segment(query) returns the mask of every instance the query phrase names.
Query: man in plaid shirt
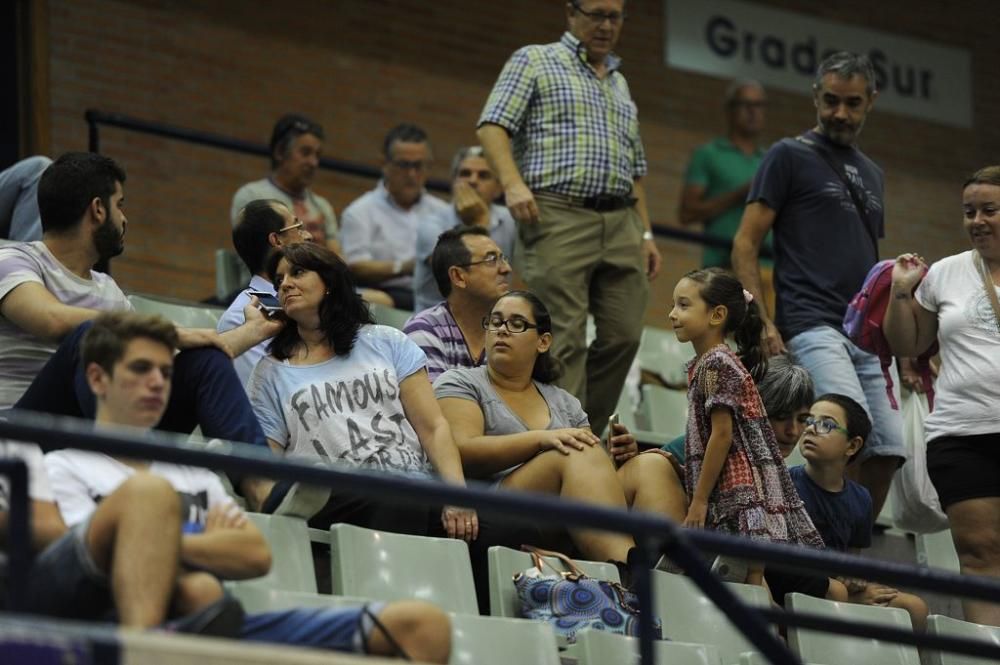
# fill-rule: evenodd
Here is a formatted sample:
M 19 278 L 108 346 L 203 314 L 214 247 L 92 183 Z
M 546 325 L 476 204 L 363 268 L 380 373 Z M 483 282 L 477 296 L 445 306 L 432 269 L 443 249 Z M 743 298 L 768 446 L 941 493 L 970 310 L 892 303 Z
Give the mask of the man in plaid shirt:
M 641 179 L 648 168 L 638 129 L 637 109 L 613 51 L 625 18 L 625 0 L 571 0 L 566 6 L 568 30 L 557 43 L 521 47 L 506 63 L 479 119 L 478 136 L 504 187 L 507 206 L 519 225 L 515 262 L 524 280 L 553 313 L 554 353 L 566 370 L 559 384 L 582 400 L 594 431 L 601 432 L 614 408 L 639 342 L 648 294 L 648 283 L 658 272 L 662 261 L 653 239 Z M 588 351 L 585 334 L 587 310 L 594 315 L 598 336 Z

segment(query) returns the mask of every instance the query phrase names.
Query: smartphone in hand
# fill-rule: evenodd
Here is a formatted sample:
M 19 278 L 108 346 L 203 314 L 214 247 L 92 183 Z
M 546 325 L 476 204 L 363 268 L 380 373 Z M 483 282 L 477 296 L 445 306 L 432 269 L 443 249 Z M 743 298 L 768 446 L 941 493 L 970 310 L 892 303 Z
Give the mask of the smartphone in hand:
M 618 464 L 612 453 L 612 445 L 611 440 L 614 434 L 615 425 L 619 424 L 620 420 L 619 414 L 616 412 L 609 417 L 606 431 L 603 439 L 603 443 L 606 450 L 617 468 Z
M 259 302 L 258 307 L 267 314 L 269 315 L 282 310 L 282 308 L 276 296 L 269 293 L 259 291 L 247 290 L 248 295 L 257 297 Z

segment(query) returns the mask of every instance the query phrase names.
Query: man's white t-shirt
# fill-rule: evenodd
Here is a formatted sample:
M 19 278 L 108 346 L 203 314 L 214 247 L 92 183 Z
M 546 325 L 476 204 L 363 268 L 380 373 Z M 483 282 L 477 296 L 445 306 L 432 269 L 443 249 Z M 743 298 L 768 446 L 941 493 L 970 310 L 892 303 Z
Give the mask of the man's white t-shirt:
M 55 500 L 66 524 L 71 527 L 88 519 L 102 500 L 110 495 L 136 472 L 134 468 L 104 454 L 77 450 L 59 450 L 45 455 L 45 466 L 48 472 Z M 207 469 L 156 462 L 151 462 L 147 472 L 167 480 L 182 498 L 183 529 L 185 533 L 198 533 L 203 530 L 205 513 L 214 506 L 234 503 L 215 474 Z
M 89 279 L 84 279 L 73 273 L 55 258 L 42 241 L 24 243 L 0 243 L 0 302 L 17 287 L 29 282 L 43 285 L 61 304 L 102 311 L 132 310 L 131 304 L 111 276 L 92 270 Z M 19 327 L 0 315 L 0 409 L 10 408 L 22 396 L 38 373 L 57 348 L 58 341 L 41 339 Z
M 937 315 L 940 347 L 941 369 L 935 385 L 934 409 L 926 420 L 924 429 L 927 442 L 942 436 L 968 436 L 1000 432 L 1000 330 L 974 256 L 974 249 L 942 259 L 933 264 L 915 294 L 918 304 Z
M 36 444 L 16 442 L 0 439 L 0 459 L 17 459 L 23 461 L 27 466 L 29 486 L 28 490 L 29 498 L 34 501 L 53 502 L 54 498 L 44 464 L 42 451 Z M 10 507 L 10 486 L 8 477 L 0 474 L 0 512 L 7 512 Z

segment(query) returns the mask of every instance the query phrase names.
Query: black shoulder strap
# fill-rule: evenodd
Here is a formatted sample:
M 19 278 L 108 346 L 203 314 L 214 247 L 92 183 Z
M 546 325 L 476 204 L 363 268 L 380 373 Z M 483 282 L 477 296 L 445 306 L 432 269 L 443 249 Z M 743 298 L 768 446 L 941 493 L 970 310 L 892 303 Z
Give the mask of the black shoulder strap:
M 811 148 L 830 167 L 847 189 L 858 213 L 859 217 L 871 240 L 874 248 L 876 261 L 880 259 L 876 232 L 868 217 L 865 205 L 859 193 L 854 185 L 846 175 L 844 165 L 836 156 L 819 144 L 804 135 L 798 135 L 795 140 Z

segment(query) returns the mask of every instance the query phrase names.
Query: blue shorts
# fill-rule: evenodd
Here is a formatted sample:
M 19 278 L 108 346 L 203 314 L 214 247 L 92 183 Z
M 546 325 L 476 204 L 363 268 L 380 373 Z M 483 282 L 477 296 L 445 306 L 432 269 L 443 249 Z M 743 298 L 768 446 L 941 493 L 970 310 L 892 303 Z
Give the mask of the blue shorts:
M 887 396 L 885 380 L 878 357 L 860 349 L 843 334 L 830 326 L 820 326 L 803 332 L 786 341 L 786 346 L 800 364 L 808 370 L 814 383 L 817 396 L 827 393 L 843 394 L 855 400 L 864 407 L 872 421 L 873 430 L 859 456 L 860 463 L 872 457 L 896 457 L 901 465 L 909 455 L 902 438 L 902 422 L 900 411 L 892 409 Z M 893 392 L 899 404 L 898 377 L 894 382 Z
M 370 614 L 378 615 L 385 608 L 385 603 L 370 603 L 365 606 L 353 608 L 299 608 L 245 615 L 241 638 L 252 641 L 320 648 L 345 652 L 364 653 L 374 625 Z
M 87 520 L 75 526 L 48 547 L 35 559 L 29 576 L 27 606 L 29 612 L 57 617 L 86 620 L 114 620 L 115 608 L 109 580 L 92 559 L 86 544 L 86 534 L 91 523 Z

